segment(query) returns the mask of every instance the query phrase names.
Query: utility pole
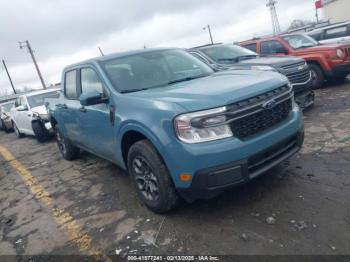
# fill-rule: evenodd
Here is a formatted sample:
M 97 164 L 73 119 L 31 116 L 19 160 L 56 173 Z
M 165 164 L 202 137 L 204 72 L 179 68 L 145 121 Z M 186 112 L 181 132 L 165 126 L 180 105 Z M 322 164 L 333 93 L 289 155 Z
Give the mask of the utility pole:
M 6 71 L 8 77 L 11 84 L 12 88 L 14 92 L 14 94 L 17 94 L 12 81 L 11 77 L 9 73 L 6 65 L 4 60 L 2 60 L 2 62 Z
M 104 56 L 104 54 L 101 48 L 99 46 L 98 48 L 100 52 L 101 56 Z
M 268 0 L 268 2 L 266 6 L 270 9 L 272 23 L 273 31 L 274 35 L 280 34 L 281 30 L 279 22 L 275 5 L 276 5 L 277 1 L 275 0 Z
M 22 49 L 26 47 L 31 56 L 37 72 L 40 79 L 41 83 L 43 87 L 43 89 L 46 89 L 46 86 L 41 73 L 39 67 L 37 63 L 32 49 L 28 40 L 27 40 L 23 42 L 19 42 L 19 46 L 21 50 Z
M 207 27 L 204 27 L 203 30 L 207 30 L 206 29 L 208 30 L 211 42 L 211 44 L 214 44 L 212 35 L 211 30 L 211 28 L 209 24 L 208 23 Z

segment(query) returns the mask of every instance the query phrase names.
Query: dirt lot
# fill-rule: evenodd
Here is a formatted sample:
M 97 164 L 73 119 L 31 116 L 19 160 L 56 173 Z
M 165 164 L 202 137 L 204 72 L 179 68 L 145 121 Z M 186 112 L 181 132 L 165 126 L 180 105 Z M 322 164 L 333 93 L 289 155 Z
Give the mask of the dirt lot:
M 62 159 L 54 141 L 40 145 L 34 138 L 17 139 L 14 134 L 0 133 L 0 254 L 118 254 L 262 254 L 350 254 L 350 83 L 330 86 L 316 92 L 316 106 L 305 113 L 306 140 L 303 150 L 289 161 L 249 184 L 232 190 L 210 201 L 200 201 L 190 204 L 184 204 L 166 216 L 155 215 L 140 204 L 126 174 L 111 163 L 86 153 L 79 160 L 68 162 Z M 266 222 L 268 216 L 271 223 Z

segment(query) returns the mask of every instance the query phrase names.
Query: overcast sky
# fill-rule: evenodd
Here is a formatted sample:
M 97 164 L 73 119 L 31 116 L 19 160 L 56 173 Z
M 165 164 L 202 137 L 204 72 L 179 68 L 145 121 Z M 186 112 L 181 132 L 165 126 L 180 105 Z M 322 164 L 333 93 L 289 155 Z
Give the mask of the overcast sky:
M 32 88 L 41 88 L 40 83 L 29 54 L 24 50 L 19 50 L 18 41 L 29 40 L 33 48 L 41 70 L 47 84 L 60 82 L 60 73 L 63 66 L 99 55 L 98 46 L 100 46 L 106 54 L 125 50 L 162 46 L 187 47 L 209 43 L 208 32 L 203 29 L 207 24 L 211 24 L 214 42 L 230 42 L 242 40 L 255 36 L 272 33 L 269 12 L 265 5 L 266 0 L 135 0 L 45 0 L 0 0 L 0 58 L 5 59 L 16 88 L 26 86 Z M 314 0 L 279 0 L 277 7 L 278 15 L 282 29 L 286 29 L 293 19 L 314 19 Z M 5 90 L 11 91 L 3 66 L 0 65 L 0 94 Z

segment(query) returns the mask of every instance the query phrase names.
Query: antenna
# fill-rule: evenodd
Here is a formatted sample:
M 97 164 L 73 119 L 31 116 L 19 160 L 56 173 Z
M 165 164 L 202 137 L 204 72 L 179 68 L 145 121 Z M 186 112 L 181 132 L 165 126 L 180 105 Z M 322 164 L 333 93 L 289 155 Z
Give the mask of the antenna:
M 276 6 L 275 6 L 277 2 L 276 0 L 268 0 L 268 2 L 266 6 L 270 9 L 272 24 L 273 29 L 273 33 L 276 35 L 280 33 L 281 31 L 279 22 L 276 10 Z

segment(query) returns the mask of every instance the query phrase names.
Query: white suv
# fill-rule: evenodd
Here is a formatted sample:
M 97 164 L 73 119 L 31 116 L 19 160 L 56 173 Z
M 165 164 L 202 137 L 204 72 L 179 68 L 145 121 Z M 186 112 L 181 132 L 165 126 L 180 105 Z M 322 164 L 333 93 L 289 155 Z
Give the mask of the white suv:
M 45 106 L 45 98 L 57 98 L 59 95 L 59 88 L 36 91 L 21 95 L 17 97 L 14 107 L 11 110 L 11 116 L 13 123 L 13 127 L 16 134 L 18 138 L 28 135 L 35 136 L 39 142 L 43 142 L 47 140 L 52 132 L 52 128 L 50 123 L 48 119 L 48 115 L 47 110 Z

